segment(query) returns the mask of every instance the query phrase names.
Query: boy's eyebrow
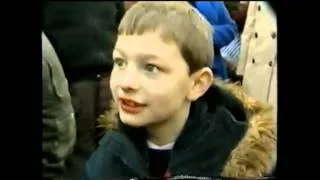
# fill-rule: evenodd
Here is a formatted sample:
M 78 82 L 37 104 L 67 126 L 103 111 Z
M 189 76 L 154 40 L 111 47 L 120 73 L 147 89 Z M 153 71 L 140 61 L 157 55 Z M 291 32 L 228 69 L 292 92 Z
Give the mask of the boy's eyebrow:
M 125 52 L 120 49 L 116 48 L 114 50 L 118 51 L 120 55 L 126 59 L 127 59 L 127 57 L 125 53 L 123 53 Z
M 154 54 L 145 53 L 141 53 L 136 55 L 135 56 L 136 59 L 140 60 L 144 61 L 142 60 L 158 59 L 160 57 Z M 125 52 L 118 48 L 115 48 L 115 50 L 119 52 L 121 56 L 122 56 L 127 59 L 127 56 Z

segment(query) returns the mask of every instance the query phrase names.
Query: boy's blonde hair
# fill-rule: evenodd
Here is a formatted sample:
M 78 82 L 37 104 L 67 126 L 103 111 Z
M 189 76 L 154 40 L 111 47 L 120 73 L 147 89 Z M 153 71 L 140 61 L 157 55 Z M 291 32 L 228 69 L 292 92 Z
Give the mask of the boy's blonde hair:
M 125 14 L 119 26 L 118 31 L 119 35 L 131 35 L 135 34 L 140 35 L 146 32 L 151 32 L 160 30 L 162 41 L 169 43 L 173 42 L 177 44 L 180 49 L 182 55 L 189 67 L 189 72 L 190 74 L 204 67 L 211 66 L 214 56 L 212 38 L 212 28 L 208 22 L 186 1 L 139 1 L 132 6 Z

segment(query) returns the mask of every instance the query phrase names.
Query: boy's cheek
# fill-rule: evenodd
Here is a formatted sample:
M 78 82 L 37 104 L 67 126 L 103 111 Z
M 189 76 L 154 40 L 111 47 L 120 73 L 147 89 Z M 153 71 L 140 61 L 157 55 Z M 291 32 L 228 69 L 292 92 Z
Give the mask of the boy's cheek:
M 115 79 L 111 77 L 110 80 L 109 84 L 113 99 L 117 99 L 117 93 L 116 92 L 117 88 L 116 81 L 114 80 Z

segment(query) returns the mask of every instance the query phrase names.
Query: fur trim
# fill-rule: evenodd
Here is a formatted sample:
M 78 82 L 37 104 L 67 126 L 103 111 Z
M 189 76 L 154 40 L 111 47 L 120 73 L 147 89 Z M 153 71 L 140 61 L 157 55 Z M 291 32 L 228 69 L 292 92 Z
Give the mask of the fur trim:
M 118 112 L 117 106 L 115 102 L 113 101 L 112 101 L 110 106 L 110 110 L 105 112 L 102 116 L 101 114 L 97 120 L 99 125 L 98 126 L 99 128 L 103 128 L 107 131 L 114 130 L 116 130 L 118 125 L 117 122 L 117 118 L 116 116 Z
M 223 171 L 222 176 L 227 177 L 260 177 L 271 173 L 274 168 L 276 164 L 277 155 L 276 142 L 277 137 L 276 130 L 277 129 L 272 108 L 245 95 L 240 86 L 233 84 L 225 84 L 220 87 L 222 87 L 229 91 L 243 103 L 245 108 L 248 112 L 248 119 L 249 127 L 247 133 L 239 143 L 239 144 L 232 152 L 225 166 Z
M 218 81 L 216 80 L 215 84 L 224 89 L 230 92 L 238 99 L 242 102 L 247 112 L 249 127 L 247 133 L 232 152 L 229 157 L 222 172 L 222 176 L 227 177 L 260 177 L 265 175 L 271 173 L 276 163 L 277 154 L 276 149 L 276 122 L 273 116 L 272 108 L 267 105 L 257 101 L 246 95 L 238 84 L 231 84 L 227 82 Z M 113 102 L 111 111 L 107 112 L 98 119 L 101 127 L 103 127 L 107 130 L 115 130 L 117 126 L 116 113 L 117 115 L 117 106 Z

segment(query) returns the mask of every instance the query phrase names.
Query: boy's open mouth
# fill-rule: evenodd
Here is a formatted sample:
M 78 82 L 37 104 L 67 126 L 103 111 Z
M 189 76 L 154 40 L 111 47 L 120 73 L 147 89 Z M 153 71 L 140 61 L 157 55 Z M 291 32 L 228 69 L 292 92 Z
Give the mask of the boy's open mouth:
M 120 98 L 120 101 L 124 104 L 128 106 L 134 107 L 145 106 L 146 106 L 146 104 L 142 104 L 130 99 L 124 98 Z
M 145 106 L 146 108 L 146 104 L 142 104 L 130 99 L 124 98 L 119 98 L 120 102 L 120 106 L 122 110 L 128 113 L 130 113 L 134 114 L 139 113 Z

